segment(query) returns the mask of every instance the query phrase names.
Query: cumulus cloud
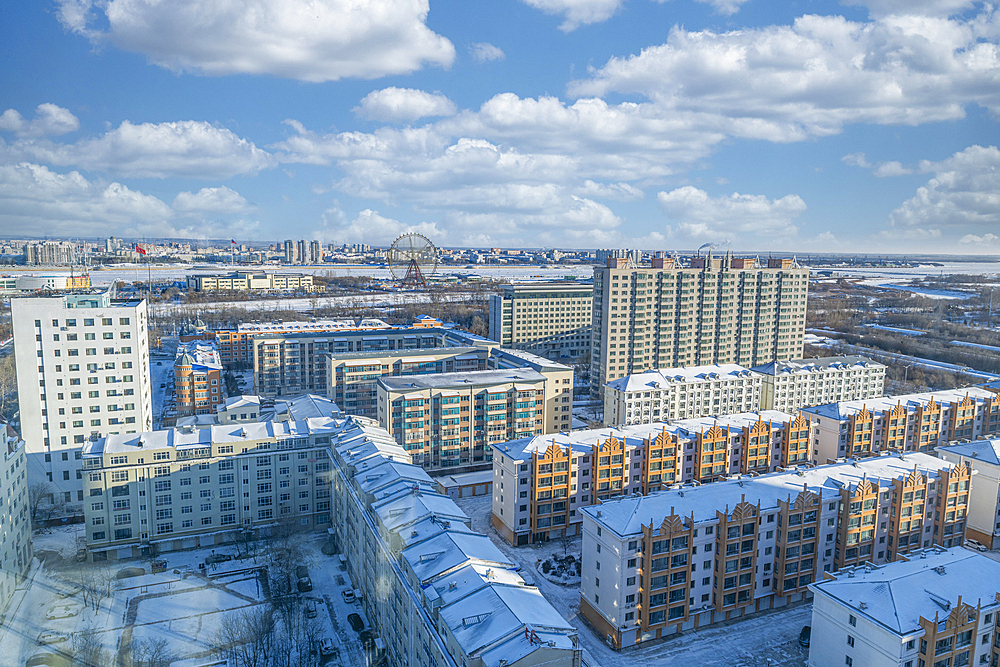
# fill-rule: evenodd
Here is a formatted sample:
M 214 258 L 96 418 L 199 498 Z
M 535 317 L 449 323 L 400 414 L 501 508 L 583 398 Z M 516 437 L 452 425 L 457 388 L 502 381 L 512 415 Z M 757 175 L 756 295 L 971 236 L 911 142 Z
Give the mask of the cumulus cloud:
M 1000 112 L 1000 90 L 992 83 L 1000 63 L 993 10 L 988 8 L 981 16 L 968 20 L 918 16 L 886 16 L 867 22 L 853 22 L 839 16 L 804 15 L 785 27 L 780 25 L 721 32 L 671 29 L 665 44 L 647 48 L 637 55 L 613 58 L 584 79 L 571 82 L 569 90 L 573 96 L 640 95 L 652 101 L 661 113 L 691 112 L 697 121 L 732 136 L 777 141 L 793 141 L 839 133 L 846 123 L 866 123 L 911 125 L 965 117 L 965 105 L 976 103 Z
M 79 120 L 69 110 L 50 103 L 42 103 L 36 109 L 35 117 L 29 121 L 22 117 L 20 113 L 14 109 L 8 109 L 0 115 L 0 130 L 12 132 L 21 137 L 33 138 L 48 135 L 60 135 L 79 130 Z
M 677 231 L 690 238 L 711 240 L 732 239 L 732 234 L 760 237 L 771 237 L 775 235 L 796 235 L 797 229 L 794 220 L 807 209 L 805 202 L 797 195 L 788 195 L 779 199 L 770 199 L 762 195 L 749 195 L 737 193 L 713 197 L 706 192 L 692 186 L 685 186 L 669 192 L 658 192 L 657 200 L 669 219 L 677 222 Z
M 177 193 L 172 205 L 175 211 L 188 213 L 197 212 L 204 212 L 226 214 L 240 213 L 248 208 L 247 200 L 237 192 L 225 186 L 203 188 L 196 193 L 186 191 Z
M 959 13 L 973 6 L 975 0 L 842 0 L 845 5 L 865 6 L 874 15 L 897 15 L 914 14 L 936 16 L 947 16 Z
M 314 238 L 323 242 L 348 243 L 362 243 L 382 245 L 388 245 L 402 234 L 413 232 L 419 233 L 439 241 L 447 237 L 445 232 L 434 223 L 423 222 L 416 224 L 407 224 L 381 215 L 378 211 L 370 209 L 363 210 L 351 221 L 340 207 L 338 202 L 334 205 L 325 211 L 320 222 L 324 226 L 313 234 Z
M 357 116 L 368 119 L 387 121 L 413 121 L 423 117 L 448 116 L 455 114 L 457 110 L 453 102 L 442 94 L 407 88 L 390 87 L 380 90 L 375 90 L 365 96 L 353 111 Z
M 916 194 L 892 212 L 890 218 L 890 226 L 898 228 L 931 228 L 965 226 L 974 226 L 994 228 L 1000 224 L 1000 150 L 995 146 L 984 147 L 975 145 L 958 152 L 943 161 L 921 161 L 920 172 L 935 174 L 926 184 L 917 189 Z
M 175 72 L 189 72 L 209 75 L 262 74 L 314 82 L 332 81 L 344 78 L 370 78 L 411 73 L 427 65 L 450 66 L 456 53 L 450 41 L 426 27 L 429 0 L 233 0 L 225 3 L 208 0 L 177 0 L 169 3 L 152 0 L 58 0 L 58 17 L 66 28 L 84 36 L 96 44 L 109 43 L 121 49 L 145 55 L 150 62 Z M 106 23 L 106 28 L 94 27 Z
M 959 239 L 959 243 L 965 245 L 992 245 L 1000 241 L 1000 236 L 991 233 L 987 233 L 981 236 L 972 234 L 967 234 Z
M 527 4 L 548 14 L 564 16 L 564 21 L 558 28 L 566 33 L 572 31 L 583 25 L 597 23 L 605 21 L 615 14 L 622 4 L 622 0 L 522 0 Z
M 860 152 L 844 155 L 840 160 L 850 166 L 854 166 L 873 170 L 874 175 L 878 177 L 887 177 L 913 174 L 914 170 L 903 165 L 898 161 L 880 162 L 876 164 L 869 162 L 864 152 Z
M 737 13 L 742 5 L 750 0 L 696 0 L 699 2 L 711 5 L 717 13 L 728 16 Z
M 483 62 L 500 61 L 505 59 L 505 54 L 503 50 L 493 44 L 482 42 L 469 45 L 469 51 L 473 58 L 479 62 Z
M 17 140 L 5 148 L 8 158 L 107 172 L 127 177 L 154 178 L 183 177 L 223 179 L 240 174 L 255 174 L 275 164 L 273 158 L 265 151 L 227 129 L 199 121 L 187 121 L 135 124 L 124 120 L 120 126 L 95 138 L 85 139 L 70 144 L 56 143 L 44 138 Z

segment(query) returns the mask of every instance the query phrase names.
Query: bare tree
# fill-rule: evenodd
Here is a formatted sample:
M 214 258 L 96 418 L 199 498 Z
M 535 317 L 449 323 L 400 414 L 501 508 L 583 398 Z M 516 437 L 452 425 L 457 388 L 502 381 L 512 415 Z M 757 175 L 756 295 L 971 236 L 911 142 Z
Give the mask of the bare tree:
M 162 638 L 158 639 L 140 640 L 131 642 L 124 656 L 124 661 L 120 667 L 167 667 L 178 658 L 169 648 L 167 640 Z
M 213 650 L 219 655 L 229 660 L 234 667 L 269 667 L 275 648 L 275 627 L 271 608 L 267 605 L 258 605 L 253 607 L 244 608 L 227 614 L 213 640 Z
M 103 600 L 111 597 L 114 591 L 116 578 L 114 572 L 108 567 L 99 567 L 92 564 L 80 563 L 71 572 L 69 579 L 79 587 L 84 606 L 91 606 L 95 612 L 99 610 Z
M 33 527 L 38 528 L 41 523 L 51 517 L 53 505 L 50 499 L 53 493 L 53 485 L 48 482 L 41 481 L 30 484 L 28 488 L 28 497 L 29 511 L 31 518 Z
M 75 634 L 73 640 L 73 649 L 74 665 L 81 667 L 104 667 L 110 663 L 110 656 L 100 639 L 100 635 L 93 628 L 89 627 Z

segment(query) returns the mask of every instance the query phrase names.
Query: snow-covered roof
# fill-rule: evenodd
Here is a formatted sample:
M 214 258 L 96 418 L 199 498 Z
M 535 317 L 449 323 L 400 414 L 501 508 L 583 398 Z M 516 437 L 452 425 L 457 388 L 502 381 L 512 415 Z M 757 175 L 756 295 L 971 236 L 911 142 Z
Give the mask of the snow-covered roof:
M 509 383 L 537 383 L 546 381 L 546 377 L 531 369 L 519 369 L 513 370 L 501 369 L 446 373 L 441 373 L 393 377 L 389 376 L 381 377 L 378 381 L 391 391 L 400 391 L 429 389 L 484 387 Z
M 479 562 L 495 567 L 514 570 L 517 566 L 506 558 L 487 536 L 476 533 L 447 531 L 421 542 L 412 545 L 403 550 L 402 557 L 408 564 L 420 582 L 427 582 L 447 573 L 468 562 Z
M 713 364 L 699 366 L 656 369 L 625 376 L 608 383 L 607 386 L 616 390 L 626 392 L 668 389 L 671 385 L 687 383 L 703 383 L 727 380 L 739 380 L 743 381 L 755 378 L 759 379 L 759 375 L 748 369 L 737 364 Z
M 786 424 L 794 421 L 796 416 L 785 412 L 774 410 L 759 410 L 761 411 L 738 413 L 715 417 L 709 416 L 678 420 L 673 421 L 670 423 L 684 433 L 693 434 L 703 432 L 716 425 L 725 430 L 739 430 L 761 421 L 768 423 L 774 428 L 782 427 Z
M 300 420 L 309 418 L 328 417 L 336 417 L 343 414 L 336 403 L 323 396 L 312 394 L 303 394 L 275 400 L 275 414 L 280 419 Z
M 902 457 L 894 454 L 789 471 L 715 482 L 708 484 L 658 492 L 649 495 L 614 499 L 578 509 L 621 536 L 641 533 L 641 524 L 659 525 L 672 511 L 681 516 L 689 516 L 693 513 L 696 521 L 715 519 L 717 511 L 723 511 L 727 506 L 731 509 L 743 500 L 755 505 L 759 502 L 762 508 L 776 508 L 778 500 L 794 499 L 805 489 L 827 498 L 840 498 L 840 488 L 847 486 L 852 488 L 866 479 L 888 489 L 893 479 L 904 478 L 916 468 L 935 480 L 939 470 L 953 468 L 952 463 L 923 453 L 908 453 Z
M 908 555 L 909 561 L 896 561 L 877 567 L 855 567 L 839 571 L 833 578 L 817 582 L 810 586 L 814 591 L 825 594 L 852 609 L 852 613 L 868 618 L 900 635 L 921 631 L 918 619 L 946 618 L 960 600 L 974 608 L 981 602 L 985 608 L 998 605 L 996 597 L 1000 590 L 1000 563 L 984 555 L 958 547 L 947 549 L 931 549 Z
M 392 329 L 392 325 L 376 318 L 366 318 L 357 322 L 351 319 L 323 320 L 317 320 L 309 322 L 289 321 L 266 323 L 241 323 L 238 327 L 239 333 L 262 333 L 271 332 L 275 333 L 339 331 L 346 331 L 372 329 Z
M 479 485 L 492 482 L 493 474 L 492 470 L 485 470 L 448 476 L 438 477 L 436 479 L 440 486 L 447 488 L 456 486 Z
M 985 439 L 964 443 L 959 443 L 936 447 L 936 451 L 949 453 L 964 457 L 975 467 L 976 462 L 984 462 L 996 466 L 1000 466 L 1000 439 Z
M 180 344 L 177 349 L 174 364 L 178 366 L 193 366 L 208 370 L 221 370 L 222 366 L 217 346 L 214 341 L 205 341 L 199 340 Z
M 476 534 L 474 530 L 461 521 L 442 521 L 436 517 L 431 516 L 423 519 L 410 526 L 406 530 L 398 531 L 397 535 L 404 549 L 410 546 L 429 539 L 446 531 L 451 532 Z
M 946 405 L 955 402 L 959 402 L 967 396 L 979 403 L 985 400 L 997 397 L 995 393 L 976 387 L 969 387 L 903 395 L 846 401 L 802 408 L 803 412 L 838 420 L 847 419 L 864 408 L 877 414 L 893 410 L 899 403 L 912 409 L 928 403 L 932 400 Z
M 520 350 L 509 348 L 496 348 L 490 351 L 490 363 L 497 368 L 522 368 L 526 366 L 537 370 L 542 369 L 551 370 L 572 370 L 571 367 L 524 350 Z
M 354 478 L 355 483 L 362 492 L 371 494 L 388 485 L 400 480 L 417 483 L 425 482 L 429 484 L 434 484 L 429 475 L 419 467 L 406 463 L 391 461 L 385 461 L 380 465 L 367 470 L 362 474 L 356 474 Z
M 526 460 L 534 453 L 543 454 L 553 442 L 563 448 L 569 447 L 582 454 L 591 454 L 594 446 L 602 444 L 610 437 L 614 437 L 620 441 L 624 441 L 627 448 L 641 445 L 644 438 L 654 437 L 665 430 L 670 433 L 677 433 L 677 427 L 664 422 L 645 424 L 580 430 L 567 433 L 553 433 L 517 439 L 491 445 L 496 451 L 516 460 Z
M 468 517 L 450 498 L 436 493 L 424 494 L 418 491 L 407 496 L 399 497 L 388 500 L 378 500 L 372 504 L 372 511 L 378 517 L 380 522 L 387 532 L 394 532 L 415 523 L 420 520 L 429 516 L 435 516 L 445 520 L 453 519 L 458 522 L 467 521 Z
M 217 408 L 218 411 L 226 411 L 232 409 L 243 407 L 259 407 L 261 402 L 261 397 L 254 395 L 239 395 L 226 398 Z
M 860 369 L 885 369 L 884 365 L 862 356 L 853 355 L 849 356 L 825 357 L 776 361 L 750 369 L 761 374 L 775 376 L 797 374 L 807 375 L 826 371 Z

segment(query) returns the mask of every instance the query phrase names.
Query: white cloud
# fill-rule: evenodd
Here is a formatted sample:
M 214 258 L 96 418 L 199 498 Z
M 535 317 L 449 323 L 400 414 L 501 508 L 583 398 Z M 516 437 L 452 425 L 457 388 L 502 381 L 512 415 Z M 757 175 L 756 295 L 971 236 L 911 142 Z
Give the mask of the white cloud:
M 717 13 L 728 16 L 737 13 L 742 5 L 750 0 L 696 0 L 699 2 L 711 5 Z
M 914 172 L 912 169 L 905 167 L 898 161 L 880 162 L 875 169 L 874 174 L 878 177 L 888 177 L 913 174 Z
M 872 166 L 867 159 L 865 153 L 859 152 L 845 155 L 841 159 L 841 161 L 850 166 L 855 166 L 863 168 L 871 168 Z
M 423 117 L 446 116 L 454 115 L 457 111 L 453 102 L 442 94 L 407 88 L 390 87 L 380 90 L 375 90 L 365 96 L 353 111 L 357 116 L 369 119 L 387 121 L 413 121 Z
M 99 44 L 109 43 L 121 49 L 144 54 L 151 62 L 175 72 L 191 72 L 209 75 L 262 74 L 314 82 L 330 81 L 345 78 L 369 78 L 410 73 L 428 65 L 450 66 L 456 53 L 450 41 L 426 27 L 429 0 L 232 0 L 223 3 L 210 0 L 175 0 L 167 3 L 156 0 L 59 0 L 58 17 L 65 27 Z M 93 27 L 106 19 L 107 30 Z M 98 12 L 105 14 L 97 21 L 95 16 Z
M 32 161 L 141 178 L 192 177 L 223 179 L 240 174 L 255 174 L 276 164 L 270 155 L 228 129 L 216 127 L 207 122 L 191 121 L 134 124 L 124 120 L 121 125 L 96 138 L 84 139 L 72 144 L 59 144 L 46 139 L 21 139 L 6 147 L 8 158 Z
M 772 237 L 776 235 L 789 236 L 798 233 L 794 220 L 807 209 L 805 202 L 795 194 L 772 200 L 762 195 L 749 195 L 737 193 L 713 197 L 706 192 L 692 186 L 685 186 L 669 192 L 658 192 L 657 200 L 669 219 L 677 223 L 677 231 L 691 239 L 722 240 L 736 241 L 734 236 Z
M 934 174 L 927 184 L 919 188 L 914 196 L 892 212 L 890 218 L 890 226 L 897 228 L 916 228 L 958 226 L 976 226 L 994 228 L 1000 224 L 1000 150 L 995 146 L 984 147 L 976 145 L 965 149 L 940 162 L 922 161 L 920 167 L 921 172 Z
M 20 113 L 13 109 L 8 109 L 0 115 L 0 130 L 14 132 L 17 136 L 32 138 L 48 135 L 59 135 L 79 130 L 79 120 L 69 110 L 50 103 L 42 103 L 36 109 L 36 116 L 30 121 L 25 120 Z
M 958 242 L 961 244 L 977 245 L 992 245 L 1000 241 L 1000 236 L 991 233 L 987 233 L 981 236 L 971 234 L 967 234 L 960 238 Z
M 241 212 L 248 208 L 247 200 L 237 192 L 225 186 L 203 188 L 196 193 L 185 191 L 178 193 L 173 202 L 172 206 L 176 211 L 188 213 L 193 212 L 202 212 L 224 214 L 231 214 Z
M 522 0 L 527 4 L 548 14 L 562 14 L 565 18 L 559 29 L 565 32 L 570 32 L 581 26 L 605 21 L 615 14 L 622 4 L 622 0 Z
M 896 15 L 915 14 L 937 16 L 949 16 L 963 11 L 970 8 L 974 5 L 974 0 L 842 0 L 844 5 L 866 6 L 873 15 Z
M 966 104 L 980 104 L 1000 113 L 1000 91 L 993 82 L 1000 63 L 993 10 L 989 7 L 981 16 L 968 20 L 912 16 L 888 16 L 868 22 L 853 22 L 838 16 L 802 16 L 787 26 L 770 26 L 719 33 L 710 31 L 693 32 L 674 26 L 665 44 L 646 48 L 638 55 L 611 58 L 603 67 L 592 70 L 588 78 L 571 82 L 569 89 L 574 96 L 641 95 L 650 100 L 661 115 L 687 112 L 700 127 L 717 129 L 731 136 L 776 141 L 796 141 L 840 132 L 846 123 L 864 123 L 912 125 L 964 117 Z
M 436 223 L 423 222 L 415 225 L 406 224 L 380 215 L 378 211 L 367 209 L 363 210 L 352 220 L 348 220 L 338 202 L 322 214 L 322 228 L 313 233 L 314 238 L 323 242 L 345 243 L 364 243 L 376 245 L 388 245 L 402 234 L 412 232 L 419 233 L 429 237 L 436 243 L 441 242 L 446 236 L 445 232 L 437 227 Z
M 580 195 L 623 201 L 629 201 L 640 200 L 644 198 L 645 194 L 642 190 L 629 184 L 624 182 L 614 183 L 597 183 L 587 178 L 582 186 L 576 189 L 575 193 Z
M 473 58 L 479 62 L 501 61 L 505 59 L 505 54 L 503 50 L 493 44 L 482 42 L 469 45 L 469 51 Z

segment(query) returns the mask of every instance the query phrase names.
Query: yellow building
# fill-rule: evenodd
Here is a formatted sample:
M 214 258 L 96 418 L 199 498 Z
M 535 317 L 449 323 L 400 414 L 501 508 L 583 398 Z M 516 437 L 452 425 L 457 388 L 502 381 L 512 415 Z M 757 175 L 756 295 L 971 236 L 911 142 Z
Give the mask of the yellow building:
M 778 359 L 802 357 L 809 271 L 789 259 L 769 259 L 765 266 L 755 258 L 693 257 L 688 267 L 680 267 L 673 258 L 655 257 L 650 268 L 637 268 L 627 259 L 610 258 L 606 267 L 594 269 L 593 334 L 591 353 L 591 394 L 598 397 L 604 384 L 623 376 L 650 369 L 697 365 L 736 363 L 748 368 Z
M 505 286 L 501 295 L 490 295 L 490 338 L 506 348 L 522 349 L 553 359 L 579 357 L 590 353 L 593 286 L 579 283 L 555 283 L 526 283 Z
M 279 291 L 296 290 L 319 291 L 323 288 L 314 287 L 312 274 L 292 273 L 272 273 L 249 271 L 238 271 L 228 274 L 198 275 L 190 275 L 187 279 L 189 291 Z

